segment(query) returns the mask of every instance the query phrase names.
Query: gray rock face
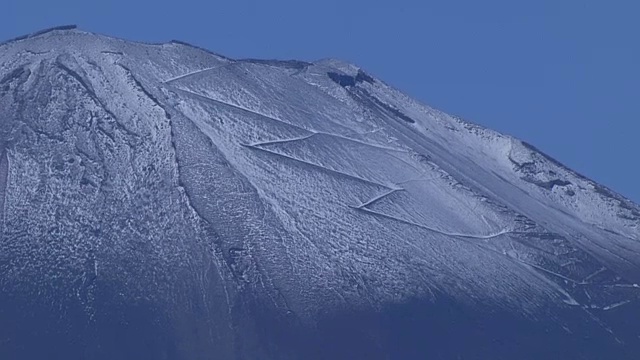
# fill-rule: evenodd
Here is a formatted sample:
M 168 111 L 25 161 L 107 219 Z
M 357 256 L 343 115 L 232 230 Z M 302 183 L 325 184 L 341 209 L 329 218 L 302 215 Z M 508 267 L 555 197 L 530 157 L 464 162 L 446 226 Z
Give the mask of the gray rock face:
M 554 161 L 530 145 L 442 113 L 418 103 L 352 65 L 330 59 L 313 63 L 229 59 L 179 42 L 155 45 L 126 42 L 64 27 L 0 44 L 0 295 L 0 359 L 448 359 L 635 358 L 640 350 L 640 207 Z

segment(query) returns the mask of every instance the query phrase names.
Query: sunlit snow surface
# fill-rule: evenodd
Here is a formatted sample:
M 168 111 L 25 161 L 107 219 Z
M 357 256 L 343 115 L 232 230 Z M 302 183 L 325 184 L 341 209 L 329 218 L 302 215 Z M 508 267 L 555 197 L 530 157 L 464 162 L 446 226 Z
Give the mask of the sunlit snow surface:
M 252 359 L 595 358 L 634 358 L 640 349 L 640 207 L 567 168 L 523 142 L 425 107 L 352 65 L 330 59 L 313 63 L 229 59 L 179 42 L 156 45 L 138 44 L 68 29 L 50 31 L 0 46 L 0 206 L 3 235 L 0 244 L 0 358 L 23 359 Z

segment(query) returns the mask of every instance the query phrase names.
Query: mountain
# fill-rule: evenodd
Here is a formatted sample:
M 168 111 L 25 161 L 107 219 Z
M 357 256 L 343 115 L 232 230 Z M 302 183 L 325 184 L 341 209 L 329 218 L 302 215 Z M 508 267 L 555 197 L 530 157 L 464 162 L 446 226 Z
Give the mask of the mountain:
M 636 359 L 640 346 L 640 206 L 564 166 L 531 145 L 422 105 L 356 66 L 333 59 L 314 62 L 230 59 L 178 41 L 161 44 L 133 43 L 62 26 L 0 44 L 0 323 L 0 359 Z

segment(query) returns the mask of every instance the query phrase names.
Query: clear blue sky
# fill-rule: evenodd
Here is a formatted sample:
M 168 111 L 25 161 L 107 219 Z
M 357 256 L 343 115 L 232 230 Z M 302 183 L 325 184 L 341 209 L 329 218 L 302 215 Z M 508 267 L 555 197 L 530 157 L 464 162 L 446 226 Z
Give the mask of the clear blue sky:
M 72 23 L 83 29 L 133 40 L 156 42 L 177 39 L 196 44 L 231 57 L 279 58 L 309 60 L 331 57 L 341 58 L 352 62 L 425 103 L 480 124 L 524 139 L 571 167 L 634 200 L 640 202 L 640 69 L 640 1 L 557 0 L 553 1 L 473 0 L 398 0 L 390 1 L 341 0 L 308 1 L 300 0 L 156 1 L 136 0 L 58 0 L 54 1 L 4 0 L 0 14 L 0 39 L 6 39 L 51 26 Z

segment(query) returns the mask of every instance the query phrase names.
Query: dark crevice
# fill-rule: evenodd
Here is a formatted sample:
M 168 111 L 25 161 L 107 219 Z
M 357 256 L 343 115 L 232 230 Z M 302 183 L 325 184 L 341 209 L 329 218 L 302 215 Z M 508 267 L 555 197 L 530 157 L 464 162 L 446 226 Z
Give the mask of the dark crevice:
M 183 166 L 177 141 L 175 120 L 184 126 L 183 122 L 187 122 L 196 129 L 202 132 L 198 124 L 175 108 L 167 107 L 174 112 L 172 116 L 166 108 L 162 107 L 166 114 L 169 123 L 171 147 L 176 166 L 178 187 L 183 191 L 187 205 L 202 222 L 206 232 L 211 235 L 211 251 L 220 257 L 221 265 L 215 263 L 216 267 L 221 266 L 230 274 L 231 278 L 221 277 L 223 282 L 229 281 L 235 284 L 235 289 L 238 293 L 235 302 L 232 298 L 227 304 L 230 309 L 232 319 L 231 324 L 232 328 L 238 327 L 240 319 L 235 314 L 240 312 L 242 307 L 251 296 L 247 292 L 250 288 L 251 280 L 254 276 L 269 279 L 265 272 L 260 265 L 251 255 L 249 248 L 245 246 L 244 241 L 240 239 L 241 243 L 235 245 L 226 243 L 220 240 L 219 233 L 216 229 L 215 219 L 211 219 L 192 196 L 190 187 L 183 180 Z M 211 139 L 202 133 L 205 138 L 208 145 L 215 150 L 216 146 Z M 293 314 L 282 295 L 288 313 Z M 272 286 L 273 291 L 279 292 L 278 287 Z
M 94 164 L 100 164 L 101 160 L 102 159 L 95 159 L 94 156 L 83 149 L 76 143 L 75 146 L 76 153 L 80 156 L 81 160 L 81 164 L 86 161 L 86 162 Z
M 32 55 L 42 55 L 52 52 L 50 51 L 35 51 L 27 49 L 25 52 Z
M 48 139 L 59 143 L 63 143 L 66 139 L 62 136 L 51 134 L 45 131 L 36 128 L 30 124 L 22 120 L 18 120 L 20 121 L 29 129 L 39 136 L 42 136 Z
M 363 71 L 359 69 L 355 78 L 356 83 L 360 83 L 365 82 L 372 84 L 376 83 L 375 82 L 374 78 L 369 75 Z
M 355 77 L 347 75 L 335 73 L 336 72 L 329 72 L 327 74 L 332 81 L 343 87 L 355 86 L 356 82 Z
M 204 214 L 200 212 L 194 204 L 192 197 L 183 181 L 181 161 L 179 157 L 179 153 L 176 145 L 175 126 L 173 123 L 173 117 L 154 95 L 147 90 L 140 81 L 135 78 L 130 69 L 123 65 L 119 64 L 128 74 L 133 80 L 140 91 L 159 107 L 162 109 L 168 122 L 169 130 L 170 144 L 176 166 L 178 187 L 181 189 L 186 199 L 187 206 L 194 211 L 194 212 L 207 228 L 212 228 L 210 223 Z M 226 262 L 229 255 L 223 253 Z
M 617 217 L 619 217 L 619 218 L 631 221 L 637 221 L 640 219 L 637 217 L 631 216 L 623 214 L 618 214 Z
M 161 108 L 164 112 L 167 118 L 171 120 L 171 115 L 167 112 L 161 104 L 159 100 L 145 88 L 142 84 L 133 74 L 131 70 L 127 67 L 121 64 L 117 64 L 126 71 L 128 75 L 134 82 L 137 88 L 148 98 L 157 106 Z
M 190 194 L 182 180 L 181 171 L 182 166 L 178 154 L 177 147 L 175 141 L 175 130 L 171 115 L 154 95 L 149 92 L 143 85 L 133 74 L 129 68 L 121 64 L 117 64 L 126 71 L 128 75 L 134 82 L 138 90 L 141 92 L 163 111 L 168 122 L 169 127 L 170 145 L 173 153 L 177 171 L 177 175 L 178 187 L 182 189 L 187 201 L 187 206 L 192 209 L 195 213 L 205 224 L 209 225 L 209 222 L 205 216 L 193 205 L 193 201 Z
M 182 170 L 183 166 L 179 158 L 177 149 L 175 141 L 175 137 L 174 126 L 170 119 L 170 129 L 171 147 L 174 153 L 174 160 L 176 164 L 177 176 L 178 187 L 182 189 L 185 196 L 188 208 L 191 208 L 201 221 L 209 228 L 211 228 L 209 220 L 207 218 L 194 204 L 195 203 L 188 189 L 183 180 Z M 225 258 L 228 256 L 224 256 Z
M 618 201 L 618 205 L 621 209 L 629 211 L 636 217 L 640 217 L 640 213 L 637 208 L 632 202 L 615 193 L 611 190 L 600 184 L 592 183 L 595 192 L 601 195 Z M 637 220 L 637 218 L 632 217 L 628 220 Z
M 15 69 L 8 74 L 4 76 L 0 82 L 0 94 L 3 95 L 7 94 L 11 89 L 13 83 L 17 81 L 18 85 L 14 87 L 14 97 L 17 98 L 19 97 L 18 90 L 21 86 L 25 84 L 31 75 L 31 70 L 25 66 Z
M 101 51 L 102 54 L 106 54 L 119 55 L 124 55 L 124 53 L 119 51 L 114 51 L 105 50 Z
M 114 114 L 98 96 L 93 88 L 82 76 L 59 61 L 56 61 L 56 66 L 77 81 L 87 92 L 90 97 L 112 118 L 117 126 L 119 128 L 129 135 L 137 138 L 141 136 L 133 131 L 129 129 L 118 121 L 118 117 Z
M 594 187 L 594 191 L 604 197 L 617 201 L 620 208 L 635 212 L 639 218 L 619 216 L 630 220 L 638 220 L 640 217 L 640 213 L 634 205 L 633 202 L 618 194 L 604 186 L 596 183 L 585 176 L 575 171 L 568 168 L 561 163 L 532 145 L 524 141 L 520 141 L 523 145 L 530 150 L 538 154 L 560 168 L 575 175 L 582 180 L 586 181 Z
M 525 177 L 526 178 L 521 178 L 524 180 L 547 190 L 551 190 L 555 188 L 557 186 L 564 186 L 571 185 L 572 183 L 568 181 L 559 179 L 556 179 L 548 181 L 539 181 L 531 179 L 529 179 Z
M 390 116 L 399 118 L 404 121 L 412 124 L 415 123 L 415 120 L 401 112 L 401 111 L 390 105 L 383 102 L 376 97 L 365 90 L 360 88 L 352 89 L 351 94 L 354 94 L 358 98 L 362 100 L 366 99 L 369 102 L 373 105 L 377 107 L 384 113 Z
M 591 182 L 587 177 L 568 168 L 557 160 L 552 157 L 549 155 L 543 152 L 531 144 L 524 141 L 521 141 L 522 145 L 526 148 L 538 154 L 556 166 L 567 171 L 576 175 L 584 180 Z
M 25 67 L 20 67 L 15 69 L 3 77 L 0 81 L 0 85 L 7 85 L 14 81 L 14 80 L 19 79 L 26 73 L 28 77 L 30 74 L 30 70 Z
M 95 127 L 99 130 L 97 131 L 99 131 L 106 136 L 114 143 L 116 143 L 116 140 L 113 134 L 112 134 L 101 126 L 99 125 Z
M 178 154 L 178 150 L 175 141 L 174 125 L 173 123 L 172 116 L 156 97 L 146 89 L 144 85 L 135 77 L 130 69 L 122 64 L 117 64 L 126 71 L 128 76 L 133 80 L 138 90 L 144 94 L 148 98 L 157 106 L 162 110 L 168 122 L 170 131 L 170 143 L 174 156 L 177 172 L 178 187 L 182 189 L 186 199 L 187 206 L 193 210 L 198 217 L 207 227 L 211 227 L 209 221 L 203 213 L 194 205 L 195 203 L 187 187 L 183 182 L 182 167 Z M 223 253 L 223 257 L 228 261 L 228 255 Z
M 409 123 L 415 123 L 415 121 L 411 118 L 403 113 L 399 110 L 381 101 L 372 95 L 371 97 L 376 104 L 392 114 L 397 117 Z
M 351 87 L 355 86 L 360 83 L 365 82 L 372 84 L 376 81 L 370 76 L 361 70 L 358 70 L 357 74 L 354 76 L 347 75 L 334 72 L 328 72 L 327 74 L 331 80 L 343 87 Z
M 87 81 L 79 74 L 75 71 L 71 69 L 59 61 L 58 62 L 57 60 L 56 65 L 58 67 L 82 85 L 91 96 L 95 99 L 97 99 L 97 96 L 91 84 Z
M 508 156 L 509 161 L 516 166 L 517 170 L 526 170 L 530 171 L 534 170 L 531 168 L 535 167 L 535 162 L 532 162 L 534 161 L 520 163 L 515 160 L 510 156 Z
M 237 61 L 271 66 L 289 68 L 297 70 L 303 70 L 312 65 L 312 64 L 307 62 L 295 60 L 274 60 L 252 59 L 241 59 Z
M 601 229 L 607 232 L 612 233 L 612 234 L 622 236 L 622 234 L 620 234 L 620 233 L 610 229 L 607 228 L 603 228 Z

